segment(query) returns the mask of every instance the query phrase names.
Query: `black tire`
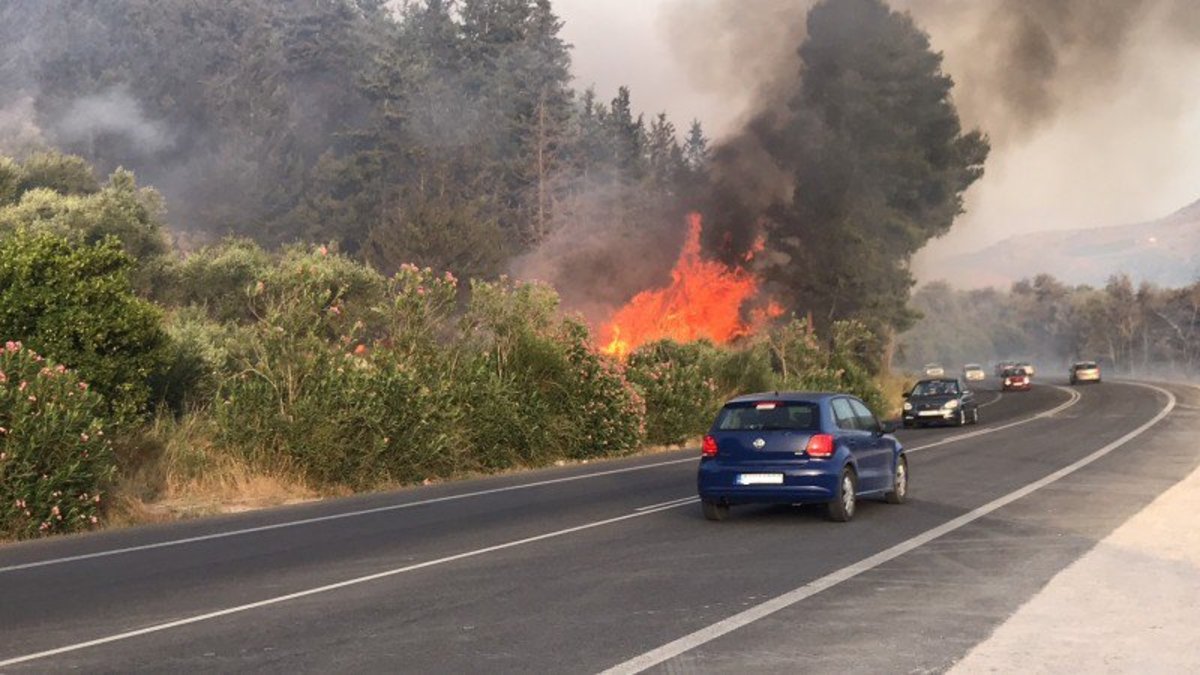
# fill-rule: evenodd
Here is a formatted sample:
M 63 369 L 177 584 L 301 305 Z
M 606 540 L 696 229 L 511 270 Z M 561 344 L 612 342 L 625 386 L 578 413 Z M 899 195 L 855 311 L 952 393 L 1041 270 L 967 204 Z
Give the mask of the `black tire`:
M 827 504 L 827 517 L 834 522 L 848 522 L 853 518 L 857 505 L 856 492 L 857 480 L 853 471 L 849 468 L 845 468 L 839 478 L 837 493 L 832 501 Z
M 893 489 L 885 493 L 886 501 L 891 504 L 902 504 L 906 502 L 908 497 L 908 493 L 909 477 L 906 457 L 902 455 L 897 459 L 893 477 Z
M 729 514 L 730 507 L 726 504 L 722 504 L 717 502 L 706 501 L 702 501 L 702 509 L 704 516 L 707 520 L 719 522 L 727 518 Z
M 913 422 L 907 421 L 903 421 L 902 426 L 903 424 L 903 428 L 908 429 L 914 428 L 917 425 Z

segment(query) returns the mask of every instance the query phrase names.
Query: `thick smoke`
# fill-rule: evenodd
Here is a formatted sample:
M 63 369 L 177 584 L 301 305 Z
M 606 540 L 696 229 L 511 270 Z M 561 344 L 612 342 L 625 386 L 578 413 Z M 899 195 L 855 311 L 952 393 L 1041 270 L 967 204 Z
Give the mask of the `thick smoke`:
M 1158 217 L 1196 199 L 1200 160 L 1189 150 L 1200 137 L 1193 115 L 1200 104 L 1200 2 L 1184 0 L 890 0 L 895 8 L 909 12 L 945 57 L 944 68 L 955 80 L 954 100 L 965 125 L 985 130 L 994 146 L 987 177 L 968 194 L 968 214 L 949 237 L 930 246 L 939 256 L 976 249 L 1012 233 L 1068 227 L 1084 227 Z M 779 92 L 790 91 L 800 74 L 796 48 L 804 36 L 805 17 L 816 0 L 667 0 L 662 25 L 681 63 L 688 67 L 691 84 L 719 94 L 743 111 L 741 128 L 728 135 L 739 144 L 745 143 L 747 125 L 780 108 Z
M 148 155 L 169 149 L 173 142 L 173 137 L 164 123 L 152 120 L 147 117 L 140 103 L 133 97 L 125 86 L 119 86 L 97 94 L 85 96 L 73 101 L 68 109 L 52 123 L 53 135 L 62 144 L 70 146 L 89 145 L 98 137 L 113 135 L 123 137 L 137 151 Z

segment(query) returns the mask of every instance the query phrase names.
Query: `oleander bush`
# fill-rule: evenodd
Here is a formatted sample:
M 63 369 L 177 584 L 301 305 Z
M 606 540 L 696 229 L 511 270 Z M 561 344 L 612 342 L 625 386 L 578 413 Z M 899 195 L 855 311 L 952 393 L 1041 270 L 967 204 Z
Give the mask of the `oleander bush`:
M 718 387 L 716 371 L 719 350 L 708 342 L 682 344 L 666 340 L 644 345 L 629 356 L 628 379 L 636 385 L 644 398 L 647 412 L 647 442 L 654 444 L 677 444 L 703 433 L 709 426 L 722 401 Z
M 15 341 L 8 341 L 0 351 L 0 537 L 24 538 L 90 529 L 99 524 L 105 497 L 116 470 L 113 451 L 105 432 L 105 400 L 73 372 Z

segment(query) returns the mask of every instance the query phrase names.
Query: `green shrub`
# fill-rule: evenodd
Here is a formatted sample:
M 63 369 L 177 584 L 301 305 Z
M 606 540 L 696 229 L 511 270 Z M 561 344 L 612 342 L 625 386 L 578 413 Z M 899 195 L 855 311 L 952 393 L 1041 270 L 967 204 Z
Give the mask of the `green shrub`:
M 104 433 L 104 401 L 71 371 L 48 360 L 17 342 L 8 342 L 0 352 L 0 536 L 23 538 L 92 528 L 99 521 L 103 495 L 116 469 L 111 447 Z
M 21 229 L 0 240 L 0 339 L 18 340 L 77 371 L 105 398 L 118 418 L 126 419 L 146 409 L 149 398 L 148 377 L 158 368 L 166 339 L 158 309 L 133 294 L 128 275 L 133 263 L 112 237 L 94 245 L 73 244 L 60 236 Z
M 250 296 L 257 282 L 264 280 L 272 263 L 270 255 L 255 243 L 247 239 L 235 239 L 231 238 L 215 246 L 206 247 L 185 256 L 174 266 L 168 289 L 161 289 L 158 295 L 166 301 L 179 306 L 203 308 L 217 322 L 254 320 Z
M 202 309 L 195 307 L 186 307 L 170 313 L 164 323 L 164 329 L 169 339 L 164 348 L 160 366 L 149 378 L 154 403 L 162 405 L 176 414 L 180 414 L 190 407 L 207 405 L 215 396 L 221 376 L 230 369 L 230 345 L 247 329 L 231 324 L 220 324 L 208 319 Z
M 642 346 L 630 356 L 628 364 L 628 377 L 638 388 L 645 400 L 646 412 L 647 441 L 654 444 L 679 444 L 689 438 L 703 433 L 709 426 L 721 402 L 715 377 L 715 368 L 719 351 L 708 342 L 682 344 L 665 340 Z

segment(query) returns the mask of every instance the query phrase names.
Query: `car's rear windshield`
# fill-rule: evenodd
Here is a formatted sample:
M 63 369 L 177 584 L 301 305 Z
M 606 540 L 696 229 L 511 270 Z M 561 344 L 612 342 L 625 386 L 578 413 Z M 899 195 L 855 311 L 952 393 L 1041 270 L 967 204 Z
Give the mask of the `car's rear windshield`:
M 1092 362 L 1085 362 L 1076 364 L 1076 369 L 1095 369 L 1098 367 L 1096 363 Z
M 715 426 L 716 431 L 814 431 L 820 429 L 819 409 L 815 403 L 793 402 L 765 402 L 739 402 L 727 404 L 719 413 Z
M 1022 368 L 1010 368 L 1004 372 L 1004 376 L 1007 377 L 1025 376 L 1027 375 L 1026 371 Z
M 919 382 L 914 388 L 911 393 L 912 396 L 925 396 L 954 395 L 960 392 L 956 382 L 952 380 L 934 380 L 930 381 Z

